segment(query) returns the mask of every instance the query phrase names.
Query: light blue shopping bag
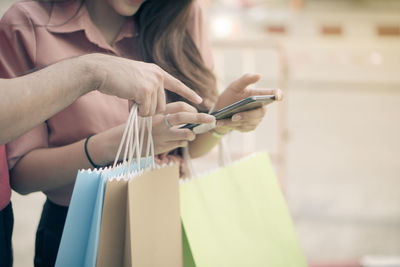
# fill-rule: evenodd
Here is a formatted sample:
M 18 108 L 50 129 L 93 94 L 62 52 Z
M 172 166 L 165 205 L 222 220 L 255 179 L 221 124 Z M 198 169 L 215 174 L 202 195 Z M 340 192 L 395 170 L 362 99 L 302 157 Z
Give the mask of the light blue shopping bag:
M 101 171 L 95 171 L 85 170 L 78 172 L 66 220 L 60 245 L 56 261 L 56 267 L 85 266 L 96 266 L 91 263 L 96 248 L 96 233 L 101 229 L 96 229 L 97 220 L 101 220 L 101 211 L 106 179 L 102 178 Z

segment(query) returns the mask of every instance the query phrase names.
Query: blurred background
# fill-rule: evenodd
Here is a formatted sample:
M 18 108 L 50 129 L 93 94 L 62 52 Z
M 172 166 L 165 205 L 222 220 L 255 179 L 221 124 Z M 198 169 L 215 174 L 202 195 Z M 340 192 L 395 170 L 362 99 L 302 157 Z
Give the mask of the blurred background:
M 232 156 L 235 159 L 259 150 L 268 150 L 283 188 L 304 252 L 311 266 L 400 266 L 400 1 L 394 0 L 202 0 L 205 10 L 214 52 L 215 70 L 221 90 L 245 72 L 258 72 L 264 77 L 256 86 L 263 87 L 282 88 L 285 92 L 284 102 L 270 105 L 267 117 L 256 132 L 242 135 L 233 133 L 226 138 L 229 143 Z M 44 197 L 39 193 L 23 197 L 13 192 L 13 201 L 15 217 L 14 240 L 15 267 L 32 266 L 34 235 Z M 198 173 L 215 165 L 217 154 L 216 149 L 205 159 L 195 161 Z M 0 15 L 15 1 L 1 0 Z

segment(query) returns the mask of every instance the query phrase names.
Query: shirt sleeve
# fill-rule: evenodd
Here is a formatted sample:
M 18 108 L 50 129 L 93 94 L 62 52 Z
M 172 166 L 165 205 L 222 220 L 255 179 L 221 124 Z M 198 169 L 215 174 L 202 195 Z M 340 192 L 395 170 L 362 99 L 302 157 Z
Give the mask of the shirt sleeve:
M 198 0 L 195 0 L 192 5 L 192 9 L 189 18 L 187 28 L 202 57 L 205 64 L 208 68 L 212 70 L 214 66 L 214 63 L 212 53 L 211 45 L 208 38 L 208 26 L 205 19 L 205 15 L 202 7 Z
M 22 75 L 35 68 L 36 44 L 34 26 L 27 13 L 19 4 L 14 4 L 4 15 L 0 22 L 0 78 L 13 78 Z M 17 161 L 31 150 L 42 147 L 48 147 L 48 132 L 46 123 L 43 123 L 32 130 L 13 141 L 7 144 L 7 157 L 9 168 L 13 168 Z M 11 87 L 9 90 L 13 90 Z

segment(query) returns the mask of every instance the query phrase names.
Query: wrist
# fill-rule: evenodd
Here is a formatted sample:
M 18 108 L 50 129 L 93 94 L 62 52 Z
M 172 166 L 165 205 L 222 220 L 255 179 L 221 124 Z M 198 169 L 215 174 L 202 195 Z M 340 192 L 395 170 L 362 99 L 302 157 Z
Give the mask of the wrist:
M 211 133 L 212 135 L 217 138 L 221 138 L 230 132 L 231 130 L 227 128 L 221 127 L 217 127 L 213 129 L 212 128 Z
M 86 156 L 87 159 L 92 167 L 98 169 L 102 166 L 95 163 L 92 158 L 89 152 L 88 147 L 88 143 L 91 137 L 93 137 L 93 134 L 89 135 L 85 140 L 84 145 L 84 149 Z
M 106 76 L 105 72 L 98 63 L 94 54 L 90 54 L 78 57 L 78 69 L 77 67 L 78 72 L 77 74 L 79 78 L 79 86 L 81 90 L 81 96 L 92 91 L 99 89 L 104 82 Z
M 102 134 L 100 133 L 101 134 L 93 135 L 88 141 L 86 145 L 87 147 L 87 152 L 89 155 L 94 164 L 100 166 L 104 166 L 111 162 L 113 160 L 109 154 L 110 149 L 106 146 L 107 142 L 102 141 Z

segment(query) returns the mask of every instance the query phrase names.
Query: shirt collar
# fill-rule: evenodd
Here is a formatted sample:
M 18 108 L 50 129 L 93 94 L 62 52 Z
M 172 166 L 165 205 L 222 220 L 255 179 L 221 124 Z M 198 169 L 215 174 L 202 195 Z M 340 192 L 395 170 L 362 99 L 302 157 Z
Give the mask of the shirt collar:
M 57 33 L 70 33 L 80 31 L 84 31 L 88 39 L 95 44 L 99 44 L 99 34 L 102 35 L 97 28 L 92 22 L 90 16 L 84 3 L 77 0 L 72 0 L 55 3 L 53 6 L 47 27 L 50 32 Z M 129 18 L 123 25 L 114 43 L 118 42 L 125 38 L 138 37 L 138 30 L 135 22 L 133 18 Z
M 58 33 L 70 33 L 86 29 L 85 28 L 85 17 L 89 15 L 84 4 L 79 1 L 75 0 L 71 0 L 52 4 L 52 7 L 50 16 L 49 21 L 47 25 L 47 29 L 51 32 Z

